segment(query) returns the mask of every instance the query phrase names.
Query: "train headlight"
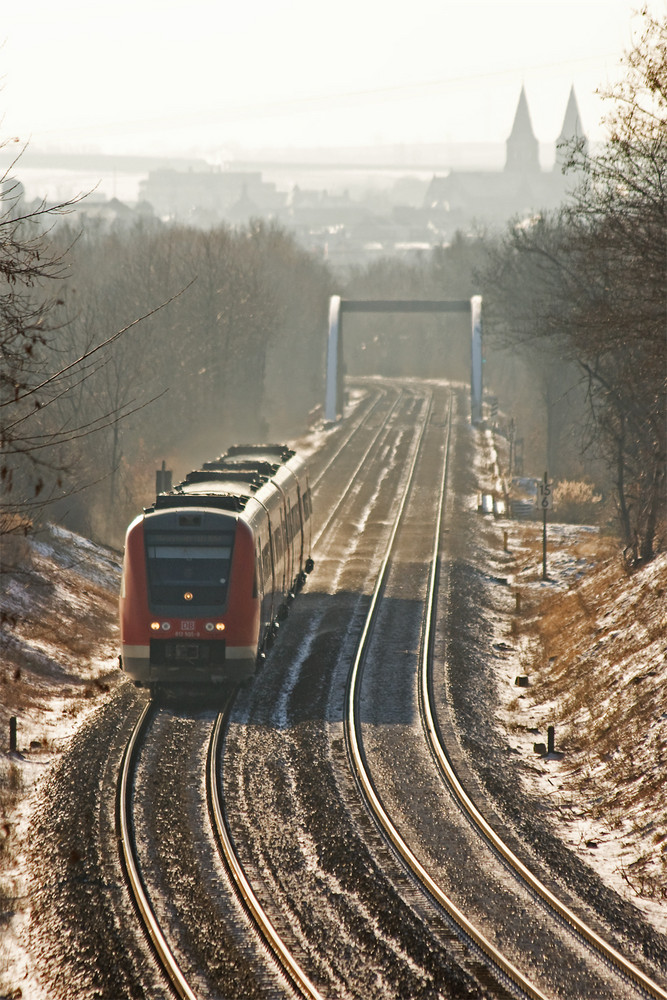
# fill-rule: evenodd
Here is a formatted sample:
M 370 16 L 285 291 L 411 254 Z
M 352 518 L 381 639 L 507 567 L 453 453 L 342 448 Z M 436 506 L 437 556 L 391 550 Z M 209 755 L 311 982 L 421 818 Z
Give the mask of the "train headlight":
M 150 623 L 150 629 L 154 631 L 156 631 L 160 629 L 160 623 L 155 621 Z
M 222 622 L 217 622 L 215 625 L 215 629 L 220 632 L 225 630 L 225 624 Z
M 194 595 L 190 592 L 185 592 L 183 596 L 185 601 L 192 601 Z

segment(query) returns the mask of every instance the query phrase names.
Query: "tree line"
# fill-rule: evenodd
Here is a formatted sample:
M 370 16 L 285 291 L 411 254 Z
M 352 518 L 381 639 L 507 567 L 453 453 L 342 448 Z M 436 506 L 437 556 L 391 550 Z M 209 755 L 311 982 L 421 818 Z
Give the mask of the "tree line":
M 607 95 L 613 103 L 605 146 L 591 153 L 582 142 L 568 149 L 575 192 L 558 212 L 511 222 L 505 234 L 465 234 L 411 262 L 387 258 L 337 277 L 285 230 L 266 221 L 205 231 L 144 220 L 127 232 L 78 231 L 66 205 L 23 212 L 20 196 L 5 184 L 0 227 L 0 532 L 26 530 L 43 512 L 102 539 L 119 542 L 126 521 L 152 497 L 155 467 L 163 458 L 178 476 L 237 440 L 281 437 L 303 428 L 309 414 L 323 399 L 328 298 L 334 292 L 353 298 L 460 298 L 483 294 L 487 367 L 485 378 L 533 438 L 531 460 L 564 478 L 592 477 L 614 495 L 624 547 L 632 561 L 649 560 L 665 530 L 665 440 L 667 235 L 664 197 L 667 159 L 667 22 L 645 17 L 643 34 L 626 59 L 624 78 Z M 346 362 L 351 373 L 386 372 L 465 380 L 469 377 L 469 328 L 448 317 L 414 318 L 384 316 L 349 322 L 344 333 Z M 546 416 L 538 432 L 537 410 Z
M 6 280 L 1 397 L 4 530 L 23 530 L 49 503 L 49 514 L 93 535 L 118 542 L 125 523 L 153 494 L 156 461 L 163 459 L 179 475 L 241 438 L 254 441 L 302 427 L 323 393 L 326 316 L 332 276 L 282 229 L 257 221 L 239 232 L 223 227 L 207 232 L 188 228 L 141 225 L 129 232 L 80 232 L 64 218 L 47 241 L 37 219 L 14 214 L 0 223 L 12 237 L 14 250 L 6 255 L 21 264 L 16 248 L 36 263 Z

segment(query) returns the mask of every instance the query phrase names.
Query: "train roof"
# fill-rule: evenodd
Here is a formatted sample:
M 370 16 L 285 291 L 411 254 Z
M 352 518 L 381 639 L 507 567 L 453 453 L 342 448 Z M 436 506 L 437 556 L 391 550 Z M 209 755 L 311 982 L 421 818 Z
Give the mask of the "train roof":
M 269 474 L 259 473 L 253 469 L 246 471 L 239 470 L 234 467 L 227 469 L 209 469 L 205 466 L 202 470 L 195 470 L 187 474 L 185 481 L 180 485 L 181 489 L 188 485 L 210 482 L 216 484 L 216 491 L 219 483 L 226 483 L 232 486 L 236 485 L 245 486 L 254 492 L 271 478 Z
M 190 472 L 183 481 L 168 492 L 158 494 L 154 506 L 145 509 L 146 514 L 153 511 L 188 506 L 211 507 L 239 512 L 245 509 L 247 502 L 263 486 L 270 481 L 291 458 L 297 453 L 285 445 L 270 444 L 266 445 L 239 445 L 230 447 L 227 452 L 214 461 L 204 463 L 202 468 Z
M 247 444 L 231 446 L 220 460 L 231 458 L 235 459 L 244 458 L 259 460 L 271 463 L 284 464 L 297 453 L 284 444 L 272 444 L 250 445 Z
M 255 473 L 259 476 L 263 476 L 269 478 L 277 473 L 278 470 L 282 467 L 282 463 L 273 463 L 263 460 L 249 459 L 245 457 L 233 458 L 223 457 L 203 464 L 202 471 L 222 471 L 226 470 L 232 473 Z
M 236 494 L 220 493 L 185 493 L 177 491 L 173 491 L 168 493 L 158 494 L 153 506 L 144 509 L 144 514 L 153 513 L 154 511 L 172 509 L 183 507 L 191 507 L 212 508 L 234 512 L 243 512 L 250 496 L 240 496 Z

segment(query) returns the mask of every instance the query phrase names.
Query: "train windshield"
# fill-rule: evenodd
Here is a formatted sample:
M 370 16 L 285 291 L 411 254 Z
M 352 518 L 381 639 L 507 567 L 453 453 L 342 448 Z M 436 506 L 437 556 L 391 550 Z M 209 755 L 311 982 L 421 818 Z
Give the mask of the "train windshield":
M 151 605 L 185 608 L 223 606 L 226 600 L 234 532 L 200 532 L 194 533 L 161 531 L 146 533 L 147 562 Z

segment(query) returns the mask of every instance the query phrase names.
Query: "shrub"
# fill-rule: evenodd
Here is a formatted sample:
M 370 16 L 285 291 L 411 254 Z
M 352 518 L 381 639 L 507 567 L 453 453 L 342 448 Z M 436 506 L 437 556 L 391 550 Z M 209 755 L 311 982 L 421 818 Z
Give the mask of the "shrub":
M 592 484 L 582 481 L 572 481 L 564 480 L 557 484 L 555 491 L 555 512 L 558 520 L 572 523 L 595 524 L 600 521 L 603 507 L 601 495 L 596 493 Z

